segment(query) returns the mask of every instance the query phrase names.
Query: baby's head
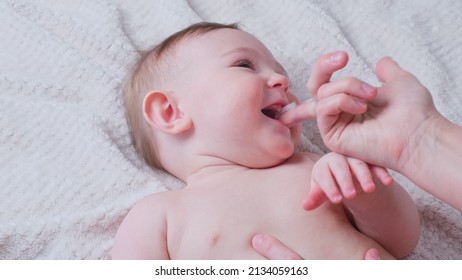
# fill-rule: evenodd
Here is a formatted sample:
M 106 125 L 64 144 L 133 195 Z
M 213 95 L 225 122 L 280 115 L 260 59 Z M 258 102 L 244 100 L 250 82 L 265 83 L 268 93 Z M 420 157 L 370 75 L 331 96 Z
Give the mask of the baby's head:
M 288 79 L 285 70 L 274 58 L 268 49 L 255 37 L 241 30 L 235 25 L 225 25 L 213 23 L 200 23 L 191 26 L 169 37 L 142 57 L 136 67 L 125 89 L 125 99 L 127 118 L 135 148 L 151 167 L 165 168 L 176 176 L 175 167 L 189 165 L 237 164 L 253 168 L 261 168 L 273 166 L 282 162 L 293 154 L 299 135 L 299 127 L 289 128 L 273 117 L 285 105 L 296 99 L 288 90 Z

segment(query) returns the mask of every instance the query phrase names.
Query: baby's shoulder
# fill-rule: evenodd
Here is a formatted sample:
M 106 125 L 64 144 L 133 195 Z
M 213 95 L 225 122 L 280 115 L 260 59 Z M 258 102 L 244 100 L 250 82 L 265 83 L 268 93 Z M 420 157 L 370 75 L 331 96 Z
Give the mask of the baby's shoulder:
M 167 227 L 166 218 L 167 205 L 169 196 L 163 192 L 150 195 L 142 199 L 133 206 L 124 219 L 119 227 L 116 235 L 111 253 L 112 258 L 119 259 L 163 259 L 168 258 L 168 254 L 166 250 L 161 249 L 165 248 Z M 154 248 L 152 251 L 145 248 Z
M 135 203 L 126 216 L 122 224 L 123 227 L 129 227 L 131 232 L 135 229 L 147 232 L 153 232 L 165 227 L 166 218 L 170 207 L 174 204 L 172 200 L 174 199 L 173 191 L 166 191 L 152 194 L 145 197 Z
M 147 212 L 151 212 L 156 211 L 156 213 L 162 212 L 168 208 L 168 205 L 171 205 L 173 200 L 175 199 L 175 191 L 161 191 L 156 193 L 151 194 L 143 198 L 139 201 L 133 206 L 132 211 Z

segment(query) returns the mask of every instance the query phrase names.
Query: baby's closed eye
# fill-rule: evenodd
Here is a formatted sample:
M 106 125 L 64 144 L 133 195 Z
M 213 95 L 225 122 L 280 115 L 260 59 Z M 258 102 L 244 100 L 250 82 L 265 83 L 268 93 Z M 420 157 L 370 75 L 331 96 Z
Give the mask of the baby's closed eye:
M 234 65 L 237 67 L 248 68 L 254 70 L 255 68 L 253 62 L 249 59 L 242 59 L 244 60 L 240 60 Z

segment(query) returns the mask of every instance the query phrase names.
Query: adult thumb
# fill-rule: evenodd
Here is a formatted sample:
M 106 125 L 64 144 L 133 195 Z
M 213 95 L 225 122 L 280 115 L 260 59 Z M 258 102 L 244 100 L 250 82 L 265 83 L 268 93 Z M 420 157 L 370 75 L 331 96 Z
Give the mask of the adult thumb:
M 408 72 L 404 70 L 393 60 L 389 57 L 384 57 L 378 61 L 376 65 L 376 73 L 379 80 L 386 83 L 400 76 L 407 76 L 412 75 Z
M 378 249 L 374 248 L 372 248 L 368 250 L 365 255 L 365 260 L 381 260 L 381 257 L 379 252 Z

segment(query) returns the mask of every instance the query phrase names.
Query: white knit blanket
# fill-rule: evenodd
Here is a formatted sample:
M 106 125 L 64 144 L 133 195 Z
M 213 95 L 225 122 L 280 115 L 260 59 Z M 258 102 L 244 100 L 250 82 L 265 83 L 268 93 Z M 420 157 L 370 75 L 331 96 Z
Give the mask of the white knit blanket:
M 120 86 L 129 68 L 138 57 L 137 51 L 153 46 L 166 36 L 194 22 L 211 21 L 226 23 L 239 22 L 242 28 L 254 34 L 264 42 L 288 70 L 297 95 L 305 99 L 304 85 L 316 57 L 325 52 L 342 49 L 349 53 L 351 62 L 341 76 L 354 75 L 378 86 L 373 70 L 375 63 L 382 56 L 389 55 L 414 74 L 430 89 L 439 110 L 456 123 L 462 124 L 462 2 L 457 0 L 349 1 L 259 0 L 255 1 L 143 0 L 135 1 L 111 0 L 0 0 L 0 259 L 106 259 L 116 231 L 125 214 L 135 202 L 150 193 L 180 188 L 182 183 L 163 172 L 150 170 L 136 155 L 130 143 L 122 106 Z M 462 214 L 413 186 L 408 180 L 397 174 L 397 180 L 408 189 L 417 204 L 422 220 L 422 237 L 410 259 L 462 259 Z M 325 152 L 315 124 L 305 124 L 302 149 Z

